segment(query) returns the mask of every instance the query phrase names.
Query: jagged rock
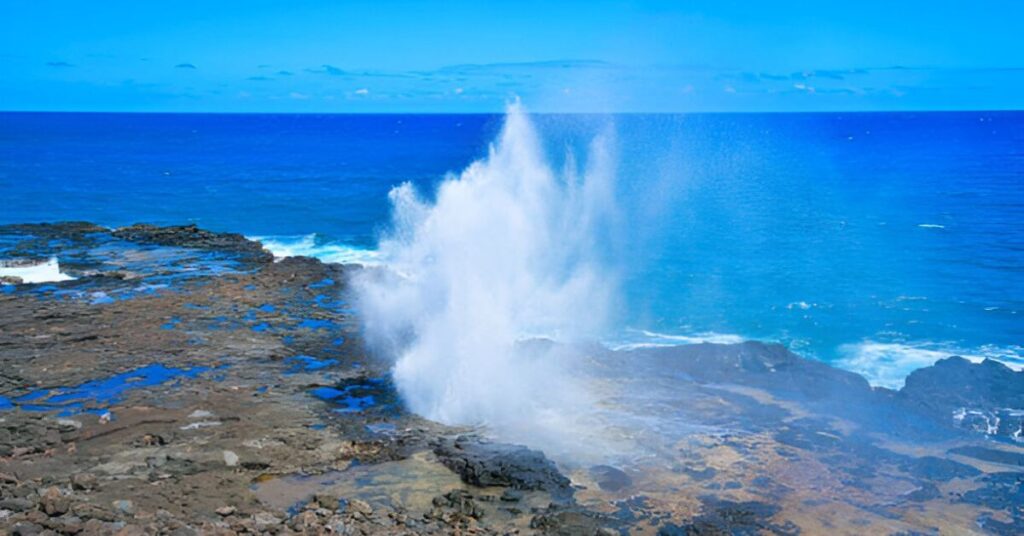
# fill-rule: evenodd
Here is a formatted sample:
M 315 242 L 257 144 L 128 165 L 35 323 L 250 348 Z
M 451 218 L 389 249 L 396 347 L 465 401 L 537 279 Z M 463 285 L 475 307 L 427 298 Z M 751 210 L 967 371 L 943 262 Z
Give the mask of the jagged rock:
M 1016 372 L 999 362 L 987 359 L 980 363 L 973 363 L 961 357 L 952 357 L 938 361 L 932 366 L 916 370 L 909 375 L 897 396 L 899 400 L 915 410 L 925 413 L 943 422 L 982 434 L 1024 441 L 1024 372 Z
M 120 527 L 114 523 L 92 518 L 94 519 L 89 519 L 84 523 L 82 533 L 90 535 L 113 535 Z
M 15 536 L 34 536 L 42 533 L 45 529 L 40 525 L 29 522 L 18 522 L 12 527 L 11 534 Z
M 831 398 L 862 398 L 870 396 L 871 388 L 867 381 L 860 375 L 830 366 L 825 363 L 800 357 L 779 344 L 769 344 L 753 341 L 727 345 L 706 343 L 658 348 L 646 348 L 623 352 L 625 360 L 634 359 L 633 354 L 643 355 L 643 359 L 651 359 L 661 370 L 682 372 L 700 382 L 717 383 L 735 383 L 764 388 L 778 394 L 790 393 L 814 399 Z
M 56 520 L 52 527 L 55 530 L 64 534 L 77 534 L 83 531 L 83 522 L 81 518 L 71 515 L 65 515 Z
M 44 512 L 50 516 L 59 516 L 67 512 L 70 508 L 70 500 L 62 492 L 58 487 L 49 487 L 40 495 L 40 504 Z
M 351 514 L 360 514 L 364 516 L 368 516 L 373 514 L 373 507 L 364 501 L 359 499 L 350 499 L 347 508 L 347 512 Z
M 35 504 L 33 501 L 23 498 L 9 498 L 0 500 L 0 509 L 18 512 L 25 511 L 33 508 Z
M 274 530 L 276 531 L 282 523 L 282 520 L 276 516 L 268 512 L 259 512 L 252 515 L 252 520 L 254 523 L 257 530 L 263 531 Z
M 90 490 L 95 488 L 98 482 L 97 478 L 94 474 L 88 473 L 77 473 L 71 477 L 71 482 L 72 488 L 78 490 Z
M 443 439 L 434 447 L 434 452 L 444 465 L 459 475 L 464 482 L 477 486 L 503 486 L 521 490 L 543 490 L 565 499 L 573 494 L 569 479 L 560 473 L 554 463 L 547 459 L 542 452 L 521 446 L 498 443 L 492 443 L 475 436 L 460 436 L 454 439 Z
M 796 536 L 799 532 L 798 528 L 788 522 L 781 524 L 774 523 L 771 518 L 781 509 L 777 506 L 756 501 L 736 502 L 710 496 L 701 497 L 703 512 L 683 527 L 670 523 L 659 529 L 658 536 L 675 536 L 737 534 L 770 534 L 782 536 Z
M 484 512 L 476 504 L 471 494 L 464 490 L 454 490 L 445 494 L 434 497 L 432 501 L 434 509 L 429 516 L 436 519 L 440 519 L 450 522 L 453 518 L 451 514 L 455 514 L 456 517 L 464 517 L 476 519 L 480 519 L 484 516 Z
M 123 500 L 116 500 L 111 503 L 114 509 L 126 515 L 135 515 L 135 506 L 132 500 Z
M 606 465 L 599 465 L 591 468 L 590 471 L 591 476 L 602 490 L 615 492 L 632 485 L 632 480 L 626 473 L 619 469 Z
M 272 255 L 257 242 L 251 241 L 239 234 L 231 233 L 218 233 L 200 229 L 197 225 L 173 226 L 157 226 L 146 224 L 136 224 L 131 226 L 120 228 L 110 232 L 113 236 L 138 243 L 142 243 L 203 249 L 221 252 L 226 251 L 249 254 L 254 261 L 268 262 L 273 259 Z
M 504 502 L 516 502 L 520 501 L 523 497 L 523 493 L 521 491 L 513 489 L 505 489 L 499 499 Z
M 310 531 L 316 528 L 320 525 L 320 521 L 316 513 L 310 510 L 306 510 L 292 517 L 289 521 L 289 527 L 296 531 L 305 532 Z
M 320 507 L 332 511 L 338 510 L 340 503 L 340 497 L 334 494 L 325 492 L 320 492 L 314 495 L 314 502 Z

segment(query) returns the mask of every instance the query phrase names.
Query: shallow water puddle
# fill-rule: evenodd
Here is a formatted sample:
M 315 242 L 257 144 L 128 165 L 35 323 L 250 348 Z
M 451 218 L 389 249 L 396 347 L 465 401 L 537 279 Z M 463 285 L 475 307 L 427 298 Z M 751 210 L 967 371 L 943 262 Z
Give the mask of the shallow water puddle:
M 90 381 L 74 387 L 63 387 L 51 389 L 40 389 L 12 399 L 0 396 L 0 410 L 19 408 L 25 411 L 60 411 L 60 415 L 69 415 L 85 412 L 101 413 L 106 411 L 106 407 L 119 401 L 124 393 L 130 390 L 155 386 L 174 380 L 195 378 L 202 374 L 215 369 L 210 367 L 176 368 L 168 367 L 161 364 L 153 364 L 104 379 Z
M 308 318 L 302 320 L 296 327 L 300 329 L 308 329 L 312 330 L 327 329 L 336 329 L 336 327 L 330 320 Z
M 306 355 L 298 355 L 285 359 L 284 363 L 292 366 L 284 373 L 289 375 L 301 372 L 315 372 L 329 367 L 338 364 L 338 360 L 334 359 L 318 359 L 314 357 Z
M 258 500 L 275 509 L 286 510 L 301 506 L 319 492 L 330 492 L 343 500 L 357 498 L 375 506 L 386 505 L 392 506 L 399 505 L 412 511 L 430 511 L 433 497 L 451 490 L 465 488 L 459 477 L 436 461 L 430 452 L 420 452 L 404 460 L 368 465 L 355 464 L 342 471 L 333 471 L 317 475 L 295 474 L 266 479 L 253 485 L 252 490 Z
M 333 411 L 337 413 L 356 413 L 371 409 L 384 410 L 392 409 L 397 401 L 397 396 L 392 387 L 386 378 L 372 378 L 363 380 L 357 380 L 334 387 L 324 386 L 314 388 L 309 391 L 313 396 L 337 406 Z
M 248 273 L 239 254 L 232 252 L 209 251 L 196 248 L 145 244 L 120 239 L 105 233 L 90 233 L 74 241 L 61 239 L 45 241 L 29 236 L 13 236 L 13 241 L 0 236 L 0 254 L 12 254 L 12 259 L 0 262 L 0 276 L 14 276 L 23 280 L 23 285 L 3 287 L 4 294 L 26 291 L 43 298 L 84 300 L 94 305 L 103 305 L 152 293 L 161 289 L 173 288 L 182 282 L 192 282 L 201 277 Z M 116 276 L 136 283 L 117 288 L 109 289 L 110 281 L 84 277 L 92 274 Z M 53 282 L 67 283 L 59 286 L 48 284 Z

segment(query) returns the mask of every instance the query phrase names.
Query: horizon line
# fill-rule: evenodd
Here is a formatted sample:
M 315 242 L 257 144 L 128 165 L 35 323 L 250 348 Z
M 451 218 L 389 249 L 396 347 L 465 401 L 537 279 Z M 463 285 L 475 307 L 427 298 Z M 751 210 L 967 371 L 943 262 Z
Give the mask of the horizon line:
M 688 111 L 614 111 L 608 112 L 586 111 L 582 112 L 572 111 L 528 111 L 528 115 L 568 115 L 589 116 L 626 115 L 812 115 L 835 114 L 885 114 L 908 113 L 1024 113 L 1024 108 L 998 108 L 982 109 L 914 109 L 892 110 L 775 110 L 753 111 L 723 110 Z M 105 115 L 284 115 L 293 116 L 297 115 L 320 116 L 334 115 L 343 116 L 397 116 L 401 115 L 442 116 L 497 116 L 506 115 L 504 111 L 485 112 L 404 111 L 391 111 L 377 112 L 355 111 L 344 112 L 334 111 L 319 112 L 303 111 L 288 112 L 264 111 L 182 111 L 69 110 L 0 110 L 0 114 L 82 114 Z

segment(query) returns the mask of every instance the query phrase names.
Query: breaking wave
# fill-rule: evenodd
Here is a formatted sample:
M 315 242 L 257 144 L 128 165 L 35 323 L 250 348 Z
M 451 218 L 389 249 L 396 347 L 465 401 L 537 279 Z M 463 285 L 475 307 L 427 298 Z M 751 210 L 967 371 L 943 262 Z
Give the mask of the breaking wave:
M 304 235 L 282 236 L 253 236 L 248 238 L 259 242 L 277 258 L 282 258 L 296 256 L 305 256 L 315 258 L 327 263 L 374 265 L 379 264 L 379 253 L 371 249 L 367 249 L 336 242 L 325 242 L 316 233 Z
M 954 344 L 926 342 L 915 343 L 882 342 L 866 340 L 858 343 L 846 344 L 839 347 L 840 359 L 836 364 L 848 370 L 861 374 L 874 386 L 898 389 L 902 387 L 907 376 L 914 370 L 930 366 L 942 359 L 956 355 L 974 362 L 980 362 L 986 359 L 997 360 L 1016 370 L 1024 370 L 1024 347 L 1010 347 L 983 346 L 978 348 L 961 348 Z

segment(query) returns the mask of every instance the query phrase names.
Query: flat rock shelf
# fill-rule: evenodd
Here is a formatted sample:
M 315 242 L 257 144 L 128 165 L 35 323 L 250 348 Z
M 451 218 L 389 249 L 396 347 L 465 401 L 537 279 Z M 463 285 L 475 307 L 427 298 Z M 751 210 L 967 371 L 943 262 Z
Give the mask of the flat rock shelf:
M 646 462 L 590 465 L 549 458 L 536 448 L 493 441 L 484 430 L 447 427 L 407 412 L 385 364 L 366 355 L 347 283 L 358 266 L 329 265 L 306 257 L 275 259 L 255 241 L 196 228 L 139 225 L 113 230 L 86 223 L 0 226 L 0 259 L 6 267 L 42 266 L 61 277 L 33 284 L 11 277 L 0 283 L 0 534 L 451 534 L 869 534 L 1024 533 L 1024 375 L 995 362 L 972 363 L 955 356 L 912 374 L 900 392 L 871 388 L 862 377 L 793 354 L 781 346 L 754 342 L 613 351 L 594 346 L 595 382 L 643 382 L 646 406 L 631 409 L 639 417 L 656 411 L 687 425 L 685 433 L 647 443 L 659 453 Z

